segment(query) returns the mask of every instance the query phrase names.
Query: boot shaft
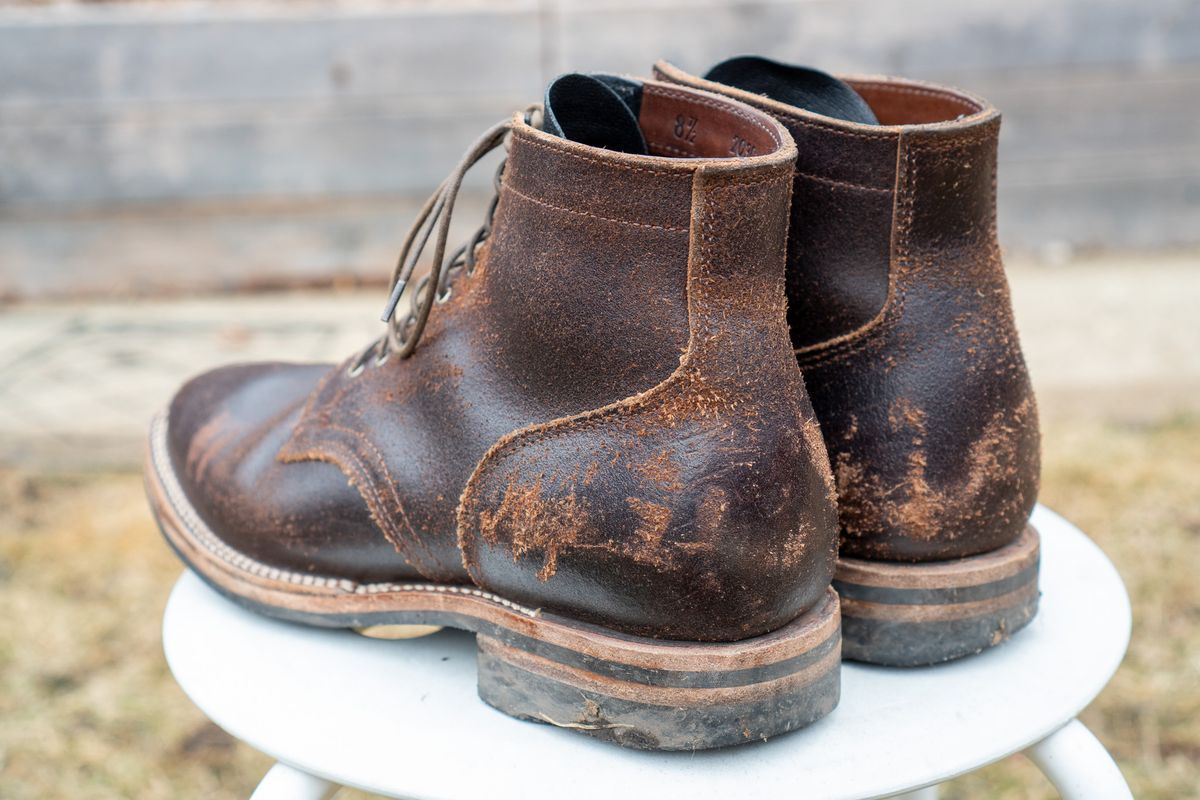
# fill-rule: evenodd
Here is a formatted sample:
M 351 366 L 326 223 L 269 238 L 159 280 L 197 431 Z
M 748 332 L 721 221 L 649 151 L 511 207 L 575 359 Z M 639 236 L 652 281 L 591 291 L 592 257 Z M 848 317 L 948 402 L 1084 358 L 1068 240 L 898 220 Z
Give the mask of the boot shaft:
M 770 113 L 793 132 L 799 151 L 788 246 L 788 301 L 792 339 L 830 452 L 838 488 L 843 555 L 909 560 L 956 558 L 996 549 L 1018 537 L 1036 498 L 1039 468 L 1039 440 L 1035 403 L 1017 337 L 996 232 L 995 197 L 999 112 L 982 100 L 952 89 L 893 78 L 847 77 L 846 82 L 867 102 L 879 125 L 847 122 L 691 76 L 669 65 L 658 64 L 658 76 L 686 85 L 720 91 Z
M 646 83 L 638 115 L 651 154 L 695 157 L 661 159 L 603 153 L 537 131 L 516 130 L 497 231 L 486 272 L 519 274 L 523 283 L 557 267 L 576 277 L 556 290 L 576 295 L 581 309 L 592 315 L 611 297 L 627 294 L 628 316 L 616 321 L 610 336 L 602 329 L 610 320 L 583 321 L 576 349 L 553 328 L 532 334 L 542 355 L 604 351 L 603 363 L 618 378 L 637 366 L 640 348 L 673 349 L 674 367 L 659 382 L 625 387 L 619 398 L 519 430 L 496 442 L 472 475 L 459 508 L 459 543 L 472 580 L 506 596 L 549 604 L 570 614 L 651 635 L 707 640 L 744 638 L 779 626 L 816 602 L 832 573 L 836 540 L 832 482 L 822 441 L 788 340 L 783 269 L 794 150 L 786 133 L 769 119 L 707 95 Z M 512 299 L 485 312 L 535 314 L 548 299 Z M 566 230 L 541 217 L 547 205 L 570 218 Z M 519 255 L 529 248 L 547 253 L 545 263 Z
M 771 113 L 787 127 L 797 143 L 798 156 L 789 239 L 788 278 L 789 319 L 794 345 L 801 351 L 853 333 L 879 317 L 892 293 L 901 262 L 915 252 L 937 252 L 948 257 L 927 259 L 921 268 L 962 284 L 955 275 L 968 260 L 976 265 L 971 274 L 991 283 L 1004 281 L 995 234 L 995 179 L 1000 113 L 986 101 L 956 90 L 899 78 L 842 76 L 867 103 L 880 123 L 872 125 L 831 118 L 751 93 L 696 78 L 666 63 L 655 66 L 658 77 L 724 93 Z
M 567 415 L 600 406 L 659 383 L 675 369 L 689 342 L 688 276 L 694 190 L 700 174 L 715 169 L 733 169 L 749 180 L 785 169 L 786 153 L 754 164 L 739 165 L 706 139 L 687 143 L 702 159 L 657 158 L 600 150 L 520 124 L 512 135 L 480 293 L 487 299 L 474 310 L 479 324 L 505 345 L 496 347 L 497 371 L 520 388 L 526 400 Z M 675 156 L 675 147 L 656 144 L 673 136 L 676 117 L 685 116 L 713 137 L 754 139 L 763 152 L 779 151 L 784 141 L 770 139 L 770 130 L 747 123 L 712 100 L 713 106 L 701 105 L 679 91 L 649 84 L 641 89 L 639 123 L 653 154 Z

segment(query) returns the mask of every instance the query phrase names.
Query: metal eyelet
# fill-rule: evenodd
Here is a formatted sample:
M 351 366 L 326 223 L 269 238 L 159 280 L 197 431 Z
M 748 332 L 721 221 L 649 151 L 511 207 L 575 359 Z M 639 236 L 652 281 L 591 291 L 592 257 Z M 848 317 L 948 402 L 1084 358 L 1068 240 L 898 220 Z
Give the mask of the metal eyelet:
M 394 341 L 392 344 L 397 351 L 403 351 L 408 345 L 406 333 L 415 323 L 414 317 L 407 316 L 398 331 L 394 333 Z
M 361 374 L 365 368 L 365 364 L 361 359 L 353 365 L 347 372 L 348 377 L 354 378 Z
M 384 352 L 383 352 L 375 358 L 374 363 L 376 367 L 380 367 L 384 365 L 390 359 L 391 351 L 389 350 Z
M 435 302 L 440 305 L 444 304 L 449 301 L 452 295 L 452 288 L 448 285 L 444 293 L 438 292 L 435 293 Z

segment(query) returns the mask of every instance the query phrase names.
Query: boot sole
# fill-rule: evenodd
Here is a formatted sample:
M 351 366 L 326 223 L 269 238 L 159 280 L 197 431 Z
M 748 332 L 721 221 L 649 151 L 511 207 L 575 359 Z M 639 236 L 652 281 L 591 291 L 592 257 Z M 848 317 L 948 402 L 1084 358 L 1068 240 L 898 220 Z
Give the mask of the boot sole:
M 775 632 L 741 641 L 724 643 L 671 641 L 632 636 L 523 606 L 473 586 L 424 583 L 367 583 L 289 572 L 257 562 L 227 546 L 209 530 L 186 499 L 167 454 L 165 416 L 159 415 L 152 423 L 146 474 L 147 491 L 153 513 L 168 543 L 194 572 L 221 594 L 254 611 L 282 619 L 323 627 L 351 628 L 377 638 L 411 638 L 449 626 L 477 633 L 479 696 L 490 705 L 514 717 L 546 723 L 633 748 L 652 750 L 699 750 L 762 740 L 803 727 L 830 713 L 839 700 L 841 641 L 838 597 L 831 587 L 815 607 Z
M 926 563 L 903 563 L 840 558 L 833 585 L 840 595 L 843 624 L 843 654 L 845 659 L 889 666 L 921 666 L 958 659 L 1001 644 L 1031 621 L 1038 606 L 1039 534 L 1029 525 L 1013 543 L 986 554 L 950 561 Z

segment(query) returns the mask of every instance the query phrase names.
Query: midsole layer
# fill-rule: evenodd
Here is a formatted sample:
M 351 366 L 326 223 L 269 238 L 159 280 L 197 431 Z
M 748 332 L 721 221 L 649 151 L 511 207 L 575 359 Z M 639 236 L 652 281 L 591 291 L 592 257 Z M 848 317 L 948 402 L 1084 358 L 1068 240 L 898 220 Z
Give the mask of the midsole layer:
M 847 659 L 887 665 L 914 666 L 950 660 L 981 651 L 1005 641 L 1035 617 L 1039 595 L 1038 588 L 1040 541 L 1036 530 L 1028 525 L 1015 542 L 986 554 L 944 562 L 910 563 L 840 559 L 833 585 L 841 596 L 844 625 L 844 654 Z

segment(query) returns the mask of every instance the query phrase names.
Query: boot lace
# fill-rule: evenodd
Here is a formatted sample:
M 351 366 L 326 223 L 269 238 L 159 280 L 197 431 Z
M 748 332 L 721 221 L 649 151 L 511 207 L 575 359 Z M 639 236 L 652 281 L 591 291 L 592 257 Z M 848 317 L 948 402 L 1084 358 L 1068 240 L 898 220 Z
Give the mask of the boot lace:
M 412 354 L 424 330 L 433 305 L 445 303 L 451 296 L 453 280 L 460 274 L 472 275 L 475 271 L 479 249 L 491 233 L 506 161 L 502 160 L 493 178 L 494 191 L 482 225 L 446 259 L 447 240 L 455 203 L 466 173 L 483 158 L 505 142 L 514 124 L 509 119 L 495 125 L 484 133 L 467 151 L 458 164 L 422 207 L 406 237 L 392 274 L 389 298 L 380 319 L 388 325 L 386 333 L 365 349 L 349 368 L 349 375 L 355 376 L 361 373 L 373 356 L 376 365 L 382 365 L 394 354 L 401 359 Z M 396 310 L 428 241 L 436 230 L 431 270 L 416 283 L 410 311 L 400 319 L 396 319 Z M 541 106 L 530 106 L 523 114 L 526 124 L 540 128 Z

